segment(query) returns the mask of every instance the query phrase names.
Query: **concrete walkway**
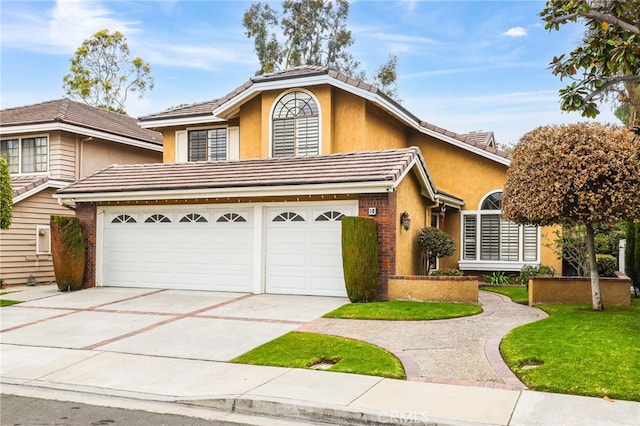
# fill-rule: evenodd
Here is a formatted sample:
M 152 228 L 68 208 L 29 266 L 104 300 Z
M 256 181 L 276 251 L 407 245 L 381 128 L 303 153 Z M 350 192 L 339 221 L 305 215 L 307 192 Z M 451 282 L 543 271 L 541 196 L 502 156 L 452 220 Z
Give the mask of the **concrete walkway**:
M 384 321 L 348 320 L 320 318 L 303 326 L 302 331 L 314 332 L 353 338 L 378 345 L 396 354 L 403 363 L 409 380 L 427 381 L 436 383 L 459 384 L 509 389 L 526 389 L 505 364 L 499 352 L 499 343 L 506 333 L 517 326 L 542 319 L 548 315 L 539 309 L 513 303 L 506 296 L 481 290 L 479 298 L 483 309 L 483 314 L 455 319 L 432 321 Z
M 291 299 L 287 296 L 229 294 L 105 288 L 62 294 L 48 289 L 37 287 L 4 297 L 32 301 L 1 310 L 0 383 L 2 393 L 184 415 L 213 420 L 220 424 L 441 424 L 546 425 L 640 425 L 640 403 L 544 393 L 522 390 L 385 379 L 378 377 L 309 370 L 232 364 L 215 358 L 228 358 L 250 341 L 249 346 L 291 329 L 320 327 L 317 317 L 345 301 L 333 298 L 310 298 Z M 499 296 L 483 295 L 486 307 L 492 302 L 496 306 L 475 319 L 501 318 L 511 307 L 498 308 L 505 300 Z M 468 341 L 488 342 L 508 327 L 482 331 L 484 338 L 474 339 L 470 328 Z M 451 337 L 471 319 L 436 322 L 450 328 Z M 424 335 L 405 350 L 419 361 L 418 351 L 429 349 L 419 343 Z M 382 330 L 375 337 L 389 339 L 394 330 Z M 503 377 L 498 374 L 483 380 L 496 383 Z M 454 368 L 436 374 L 457 375 Z M 433 354 L 447 351 L 434 346 Z M 445 338 L 441 336 L 431 341 L 444 342 Z M 294 299 L 298 309 L 290 310 Z

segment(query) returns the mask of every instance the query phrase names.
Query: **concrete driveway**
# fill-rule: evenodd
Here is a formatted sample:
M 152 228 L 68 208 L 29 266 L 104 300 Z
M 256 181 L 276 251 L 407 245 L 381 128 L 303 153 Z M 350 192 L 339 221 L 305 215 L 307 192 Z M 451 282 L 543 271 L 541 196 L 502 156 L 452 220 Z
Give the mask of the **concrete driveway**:
M 232 293 L 100 287 L 69 293 L 60 293 L 55 286 L 42 286 L 3 296 L 8 299 L 28 299 L 24 303 L 1 309 L 2 344 L 7 344 L 121 353 L 216 361 L 226 361 L 297 328 L 348 302 L 345 298 Z

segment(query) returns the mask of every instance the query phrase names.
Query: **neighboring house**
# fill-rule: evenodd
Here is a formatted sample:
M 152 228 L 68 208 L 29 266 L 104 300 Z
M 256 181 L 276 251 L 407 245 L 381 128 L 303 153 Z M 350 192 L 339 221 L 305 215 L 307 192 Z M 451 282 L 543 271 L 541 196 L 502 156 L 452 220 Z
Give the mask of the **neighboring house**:
M 496 148 L 492 133 L 457 134 L 420 120 L 402 106 L 372 86 L 323 68 L 304 67 L 255 77 L 223 98 L 140 117 L 141 126 L 164 134 L 164 164 L 112 167 L 57 192 L 62 202 L 76 201 L 78 214 L 89 233 L 90 253 L 85 286 L 104 285 L 345 296 L 341 259 L 340 220 L 343 214 L 372 217 L 377 223 L 380 253 L 379 295 L 385 298 L 389 276 L 419 274 L 420 259 L 417 237 L 424 226 L 439 226 L 456 240 L 456 254 L 439 260 L 439 268 L 459 268 L 469 273 L 495 271 L 519 271 L 523 265 L 558 264 L 554 254 L 542 244 L 547 234 L 532 226 L 519 226 L 500 218 L 501 196 L 510 157 Z
M 13 220 L 9 229 L 0 231 L 0 276 L 8 285 L 25 284 L 32 274 L 37 283 L 49 282 L 54 280 L 50 243 L 49 223 L 51 214 L 74 215 L 74 210 L 60 204 L 53 196 L 55 191 L 114 163 L 162 162 L 162 134 L 138 127 L 136 119 L 90 106 L 67 99 L 61 99 L 36 104 L 0 110 L 0 155 L 8 160 L 13 191 Z

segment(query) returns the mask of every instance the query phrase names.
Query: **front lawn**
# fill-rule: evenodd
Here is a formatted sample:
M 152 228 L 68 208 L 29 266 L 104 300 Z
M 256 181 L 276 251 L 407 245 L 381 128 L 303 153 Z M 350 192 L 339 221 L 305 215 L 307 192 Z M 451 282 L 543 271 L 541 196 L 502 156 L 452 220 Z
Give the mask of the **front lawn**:
M 331 371 L 402 379 L 406 378 L 402 364 L 394 355 L 379 347 L 360 341 L 345 338 L 312 333 L 298 332 L 291 332 L 256 348 L 232 360 L 231 362 L 249 364 L 299 368 L 310 368 L 317 363 L 333 364 L 327 370 Z
M 480 286 L 480 289 L 483 290 L 502 294 L 508 296 L 515 303 L 528 304 L 528 292 L 527 287 L 523 286 Z
M 566 304 L 537 306 L 551 315 L 546 319 L 518 327 L 505 336 L 500 347 L 503 358 L 520 380 L 533 390 L 560 393 L 640 401 L 640 304 L 640 299 L 632 299 L 632 307 L 605 305 L 605 312 L 593 312 L 589 305 L 576 305 Z
M 357 319 L 368 320 L 431 320 L 453 318 L 474 315 L 481 313 L 482 309 L 479 305 L 471 304 L 403 301 L 385 301 L 381 302 L 361 303 L 352 303 L 344 305 L 337 309 L 324 315 L 325 318 Z

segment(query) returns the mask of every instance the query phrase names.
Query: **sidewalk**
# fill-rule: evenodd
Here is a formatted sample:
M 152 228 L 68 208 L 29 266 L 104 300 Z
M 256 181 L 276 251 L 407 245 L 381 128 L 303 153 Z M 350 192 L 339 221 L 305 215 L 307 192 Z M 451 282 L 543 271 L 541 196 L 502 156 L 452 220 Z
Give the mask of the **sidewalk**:
M 232 421 L 234 414 L 276 417 L 290 420 L 336 424 L 417 424 L 566 425 L 638 425 L 640 421 L 640 403 L 624 401 L 608 402 L 602 399 L 535 392 L 484 388 L 384 379 L 378 377 L 319 371 L 234 364 L 219 362 L 52 348 L 30 347 L 2 344 L 1 389 L 2 393 L 67 400 L 102 405 L 119 406 L 112 400 L 94 399 L 103 396 L 129 399 L 128 408 L 150 409 L 150 402 L 178 403 L 171 409 L 162 404 L 162 412 L 184 413 L 185 407 L 212 409 L 191 413 L 211 420 Z M 44 389 L 66 391 L 43 393 Z
M 479 424 L 506 425 L 640 425 L 640 403 L 625 401 L 608 402 L 602 399 L 536 392 L 532 391 L 385 379 L 378 377 L 310 370 L 244 365 L 195 357 L 153 355 L 155 344 L 166 344 L 166 335 L 157 335 L 163 339 L 134 340 L 139 336 L 119 338 L 118 350 L 107 350 L 115 344 L 97 346 L 85 343 L 91 336 L 83 335 L 74 337 L 82 341 L 77 348 L 17 342 L 6 337 L 17 338 L 16 331 L 0 334 L 0 389 L 2 393 L 186 415 L 213 420 L 225 424 L 370 424 L 440 424 L 444 425 Z M 5 296 L 13 299 L 33 297 L 39 299 L 23 310 L 31 315 L 30 322 L 22 330 L 40 328 L 40 334 L 32 334 L 41 339 L 44 331 L 65 338 L 65 328 L 54 328 L 75 317 L 104 317 L 104 322 L 95 325 L 106 328 L 117 319 L 160 317 L 165 325 L 171 319 L 172 330 L 183 322 L 199 320 L 222 324 L 221 316 L 214 317 L 215 312 L 229 314 L 231 305 L 241 306 L 250 299 L 240 297 L 205 311 L 199 308 L 196 315 L 157 312 L 134 315 L 132 309 L 158 302 L 163 293 L 130 297 L 127 301 L 115 300 L 105 303 L 111 296 L 105 290 L 100 308 L 68 308 L 71 299 L 49 290 L 36 287 L 32 291 Z M 142 335 L 153 336 L 161 331 L 162 327 L 143 329 Z M 211 301 L 202 301 L 203 296 L 212 298 L 216 295 L 198 294 L 198 298 L 190 302 L 210 305 Z M 96 299 L 96 295 L 87 293 L 73 296 L 79 300 Z M 0 313 L 4 330 L 9 313 L 3 309 Z M 103 328 L 94 332 L 105 334 L 94 338 L 99 340 L 108 335 Z M 142 340 L 150 347 L 136 348 Z M 194 305 L 184 306 L 185 311 L 194 310 Z M 26 339 L 30 334 L 21 332 L 19 337 Z

